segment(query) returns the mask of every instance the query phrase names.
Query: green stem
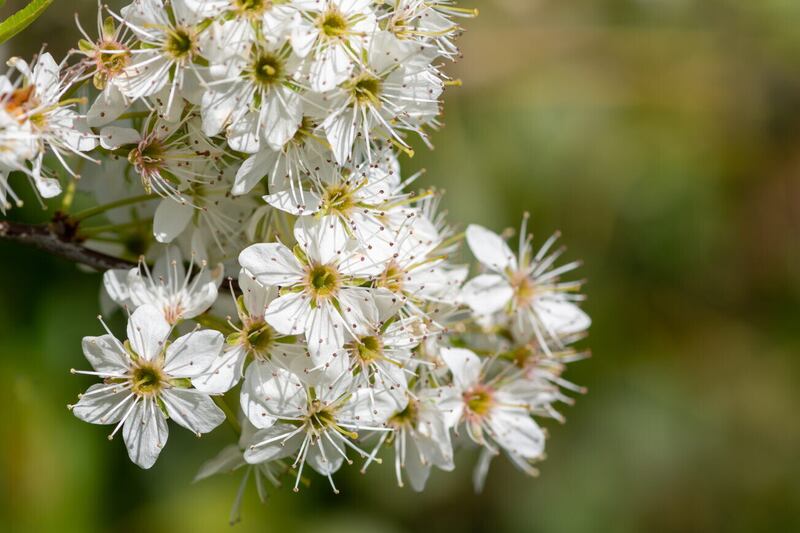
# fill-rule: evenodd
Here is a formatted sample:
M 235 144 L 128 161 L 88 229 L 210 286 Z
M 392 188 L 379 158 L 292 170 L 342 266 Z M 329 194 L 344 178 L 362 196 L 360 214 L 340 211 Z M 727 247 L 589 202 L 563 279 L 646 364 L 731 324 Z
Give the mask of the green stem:
M 81 221 L 87 218 L 101 214 L 111 209 L 154 199 L 156 198 L 149 194 L 143 194 L 137 196 L 126 198 L 80 211 L 71 217 L 76 221 Z
M 81 236 L 90 237 L 99 234 L 109 232 L 117 231 L 139 226 L 143 224 L 148 224 L 153 221 L 150 218 L 145 220 L 135 220 L 127 223 L 92 226 L 84 228 L 81 228 L 80 232 Z
M 237 435 L 237 436 L 241 434 L 241 426 L 237 418 L 235 413 L 228 404 L 224 397 L 225 396 L 212 396 L 212 398 L 217 405 L 224 413 L 229 424 Z

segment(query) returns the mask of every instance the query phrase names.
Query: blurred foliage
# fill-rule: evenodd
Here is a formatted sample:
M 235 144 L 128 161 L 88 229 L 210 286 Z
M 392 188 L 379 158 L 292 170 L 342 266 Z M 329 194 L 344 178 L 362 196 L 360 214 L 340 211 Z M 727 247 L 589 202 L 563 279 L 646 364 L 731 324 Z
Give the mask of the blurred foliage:
M 336 481 L 343 493 L 335 497 L 319 478 L 298 495 L 281 489 L 262 507 L 251 490 L 243 505 L 244 521 L 232 531 L 394 532 L 399 531 L 800 531 L 800 419 L 794 409 L 800 402 L 800 238 L 800 3 L 783 0 L 472 0 L 481 12 L 461 40 L 465 59 L 448 69 L 465 84 L 446 93 L 445 128 L 433 135 L 436 151 L 420 148 L 405 170 L 428 169 L 422 183 L 447 189 L 446 203 L 452 222 L 476 222 L 498 229 L 516 225 L 527 209 L 538 239 L 562 229 L 570 258 L 583 257 L 593 325 L 590 343 L 595 357 L 574 366 L 567 377 L 590 389 L 566 414 L 566 426 L 550 425 L 549 456 L 538 479 L 527 479 L 502 460 L 494 463 L 484 495 L 471 493 L 471 455 L 461 456 L 455 474 L 436 473 L 423 496 L 396 487 L 388 467 L 376 467 L 365 477 L 346 467 Z M 85 366 L 80 349 L 81 336 L 98 333 L 98 277 L 28 249 L 0 242 L 0 369 L 2 373 L 0 441 L 0 528 L 13 531 L 222 532 L 239 480 L 234 474 L 191 485 L 196 467 L 233 437 L 225 426 L 200 440 L 176 428 L 156 468 L 145 473 L 129 463 L 120 440 L 106 442 L 107 429 L 77 422 L 64 407 L 90 382 L 68 374 L 68 368 Z M 79 37 L 70 13 L 77 8 L 86 26 L 94 24 L 94 1 L 58 1 L 43 17 L 2 49 L 2 55 L 35 53 L 45 40 L 53 53 L 63 54 Z M 26 208 L 13 215 L 33 221 L 45 217 L 30 197 Z M 0 10 L 3 17 L 20 6 L 12 0 Z

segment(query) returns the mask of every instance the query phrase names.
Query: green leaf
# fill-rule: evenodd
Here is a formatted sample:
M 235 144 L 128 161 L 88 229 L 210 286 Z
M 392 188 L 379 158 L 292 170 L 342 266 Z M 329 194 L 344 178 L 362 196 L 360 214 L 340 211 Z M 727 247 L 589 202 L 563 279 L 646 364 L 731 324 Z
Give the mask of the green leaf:
M 28 5 L 4 20 L 0 25 L 0 45 L 12 37 L 23 30 L 38 18 L 54 0 L 32 0 Z

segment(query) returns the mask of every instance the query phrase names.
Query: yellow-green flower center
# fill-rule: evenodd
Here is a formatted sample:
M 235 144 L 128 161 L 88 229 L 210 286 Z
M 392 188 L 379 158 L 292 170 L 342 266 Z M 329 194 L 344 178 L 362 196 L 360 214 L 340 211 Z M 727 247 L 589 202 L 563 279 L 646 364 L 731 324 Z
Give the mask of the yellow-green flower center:
M 181 60 L 190 59 L 196 53 L 197 49 L 196 37 L 193 31 L 187 28 L 181 27 L 172 28 L 168 33 L 167 38 L 164 44 L 164 50 L 173 60 Z
M 330 9 L 319 18 L 318 24 L 323 35 L 330 38 L 341 36 L 348 30 L 348 22 L 344 15 L 336 9 Z
M 252 77 L 253 81 L 262 87 L 266 88 L 276 83 L 281 81 L 284 71 L 284 63 L 278 56 L 267 53 L 261 53 L 256 56 L 251 67 Z
M 132 392 L 140 396 L 153 396 L 158 394 L 166 384 L 167 380 L 159 364 L 143 360 L 133 370 L 131 378 L 132 384 Z
M 382 87 L 382 80 L 368 73 L 363 73 L 350 82 L 350 90 L 353 98 L 359 103 L 371 103 L 377 106 L 380 102 L 379 97 Z
M 470 413 L 479 416 L 484 416 L 490 411 L 493 405 L 493 395 L 490 389 L 483 387 L 477 387 L 466 391 L 463 395 L 464 401 Z
M 306 285 L 307 289 L 315 299 L 326 299 L 334 296 L 338 289 L 340 281 L 338 272 L 332 267 L 328 265 L 314 265 L 307 270 L 306 279 Z

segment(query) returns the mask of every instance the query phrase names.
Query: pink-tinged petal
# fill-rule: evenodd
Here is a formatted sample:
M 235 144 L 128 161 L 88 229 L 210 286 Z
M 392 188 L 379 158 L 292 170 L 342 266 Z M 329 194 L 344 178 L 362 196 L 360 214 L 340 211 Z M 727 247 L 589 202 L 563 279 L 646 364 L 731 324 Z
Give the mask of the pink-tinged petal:
M 483 265 L 497 272 L 502 272 L 508 268 L 516 271 L 517 267 L 516 258 L 504 240 L 497 234 L 479 225 L 471 225 L 467 227 L 466 238 L 469 246 L 473 254 Z

